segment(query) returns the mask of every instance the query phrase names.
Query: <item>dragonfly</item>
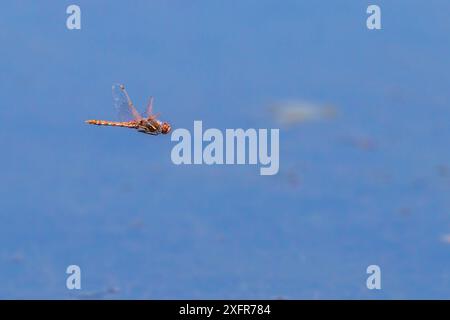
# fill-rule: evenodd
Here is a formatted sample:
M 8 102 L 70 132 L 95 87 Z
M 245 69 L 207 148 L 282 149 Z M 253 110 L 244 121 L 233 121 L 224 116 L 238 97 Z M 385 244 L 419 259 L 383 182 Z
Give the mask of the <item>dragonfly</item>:
M 153 135 L 166 134 L 170 132 L 171 128 L 169 123 L 160 121 L 157 118 L 160 114 L 153 114 L 153 97 L 150 97 L 147 107 L 144 113 L 140 114 L 136 109 L 131 100 L 123 84 L 114 84 L 112 87 L 112 91 L 114 106 L 118 113 L 120 121 L 96 120 L 86 120 L 86 124 L 105 126 L 125 127 L 126 128 L 136 129 L 140 132 L 147 134 Z

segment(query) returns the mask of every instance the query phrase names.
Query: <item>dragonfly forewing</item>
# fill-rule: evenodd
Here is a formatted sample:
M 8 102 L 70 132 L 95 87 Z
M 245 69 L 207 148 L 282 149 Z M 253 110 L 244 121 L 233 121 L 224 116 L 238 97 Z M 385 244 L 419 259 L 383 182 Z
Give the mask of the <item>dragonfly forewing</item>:
M 126 121 L 141 120 L 142 118 L 141 116 L 134 106 L 125 88 L 122 84 L 114 84 L 112 87 L 112 93 L 114 106 L 118 114 L 118 116 L 121 121 Z
M 147 107 L 143 115 L 144 118 L 148 118 L 148 117 L 152 116 L 153 106 L 153 97 L 150 97 L 149 100 Z

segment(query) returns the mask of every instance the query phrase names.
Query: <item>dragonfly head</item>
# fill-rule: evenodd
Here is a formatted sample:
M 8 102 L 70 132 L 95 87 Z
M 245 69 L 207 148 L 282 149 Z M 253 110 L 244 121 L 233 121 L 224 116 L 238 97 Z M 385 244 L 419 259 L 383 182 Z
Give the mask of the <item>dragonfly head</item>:
M 161 132 L 162 134 L 166 134 L 170 132 L 171 128 L 170 124 L 166 122 L 163 122 L 161 126 Z

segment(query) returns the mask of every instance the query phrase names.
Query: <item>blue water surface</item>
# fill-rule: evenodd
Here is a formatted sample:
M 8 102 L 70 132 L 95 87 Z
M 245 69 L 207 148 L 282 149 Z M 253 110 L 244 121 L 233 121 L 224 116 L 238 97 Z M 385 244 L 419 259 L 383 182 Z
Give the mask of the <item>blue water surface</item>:
M 450 224 L 450 147 L 450 91 L 450 1 L 333 1 L 267 0 L 223 1 L 156 1 L 3 1 L 0 13 L 0 129 L 2 177 L 0 187 L 0 298 L 82 299 L 87 298 L 126 299 L 230 299 L 234 298 L 335 299 L 450 298 Z M 204 128 L 280 128 L 280 172 L 273 176 L 260 176 L 258 166 L 173 165 L 170 154 L 175 143 L 167 136 L 149 136 L 125 129 L 86 126 L 85 119 L 114 119 L 110 85 L 117 82 L 125 83 L 136 105 L 143 107 L 151 94 L 155 97 L 155 111 L 176 128 L 193 129 L 193 120 L 202 120 Z M 290 98 L 336 105 L 336 118 L 284 128 L 274 121 L 269 105 Z M 82 268 L 82 290 L 66 289 L 66 268 L 73 263 Z M 378 4 L 382 11 L 382 30 L 366 29 L 367 5 Z M 66 7 L 72 3 L 81 7 L 81 30 L 66 29 Z M 381 267 L 382 290 L 368 290 L 366 267 L 375 263 Z

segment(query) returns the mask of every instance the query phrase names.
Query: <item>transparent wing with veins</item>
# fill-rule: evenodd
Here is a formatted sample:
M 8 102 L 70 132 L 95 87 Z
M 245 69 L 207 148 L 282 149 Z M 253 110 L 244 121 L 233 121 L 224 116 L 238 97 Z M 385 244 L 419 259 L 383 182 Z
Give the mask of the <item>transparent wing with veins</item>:
M 150 97 L 149 100 L 146 110 L 143 115 L 144 118 L 151 118 L 152 120 L 156 120 L 156 118 L 160 115 L 158 114 L 153 114 L 153 97 Z
M 121 121 L 127 121 L 140 120 L 143 118 L 136 109 L 133 104 L 123 84 L 114 84 L 112 87 L 112 93 L 114 106 L 118 113 L 118 116 Z

